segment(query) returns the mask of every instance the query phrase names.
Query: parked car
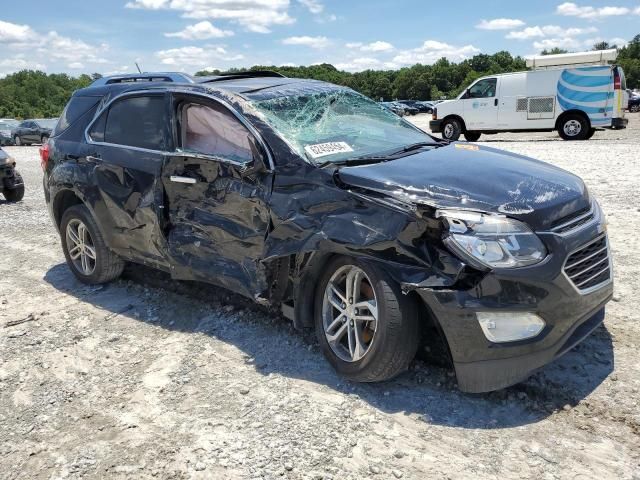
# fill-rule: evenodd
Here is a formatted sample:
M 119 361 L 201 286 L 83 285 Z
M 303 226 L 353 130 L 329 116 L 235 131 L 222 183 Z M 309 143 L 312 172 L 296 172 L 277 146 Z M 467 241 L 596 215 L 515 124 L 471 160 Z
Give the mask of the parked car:
M 19 121 L 12 119 L 0 119 L 0 146 L 13 145 L 13 139 L 11 133 L 12 129 L 13 129 L 19 125 Z
M 640 112 L 640 95 L 636 96 L 630 96 L 628 104 L 628 110 L 633 113 Z
M 400 116 L 404 116 L 408 114 L 408 110 L 407 109 L 404 105 L 400 104 L 397 102 L 380 102 L 380 104 L 394 113 Z
M 413 100 L 401 100 L 396 103 L 399 103 L 417 110 L 416 114 L 417 113 L 423 113 L 432 114 L 433 108 L 431 105 L 426 102 Z
M 479 392 L 502 388 L 517 382 L 573 348 L 601 324 L 614 287 L 604 213 L 579 177 L 545 163 L 492 148 L 438 140 L 349 88 L 323 82 L 250 73 L 240 77 L 213 77 L 205 83 L 125 82 L 85 88 L 74 93 L 48 143 L 41 148 L 45 198 L 71 272 L 83 283 L 98 284 L 117 279 L 127 260 L 157 267 L 177 279 L 205 281 L 227 288 L 262 304 L 279 307 L 297 328 L 314 327 L 325 358 L 346 378 L 368 382 L 388 379 L 405 370 L 416 353 L 420 337 L 444 336 L 462 391 Z
M 0 148 L 0 191 L 8 202 L 16 202 L 21 200 L 24 196 L 24 184 L 21 176 L 16 169 L 16 164 L 15 160 Z
M 30 145 L 36 143 L 45 143 L 51 135 L 53 129 L 58 121 L 57 117 L 50 119 L 30 119 L 22 121 L 20 124 L 11 131 L 11 136 L 15 145 Z
M 607 64 L 584 66 L 584 64 L 614 59 L 617 54 L 615 50 L 542 56 L 526 60 L 529 67 L 542 69 L 488 76 L 478 79 L 462 92 L 457 99 L 438 104 L 430 128 L 433 133 L 441 133 L 444 139 L 456 140 L 463 134 L 468 141 L 477 141 L 481 135 L 502 132 L 557 131 L 563 140 L 584 140 L 592 137 L 597 128 L 621 129 L 626 127 L 628 119 L 624 118 L 624 107 L 627 98 L 624 73 L 621 67 Z

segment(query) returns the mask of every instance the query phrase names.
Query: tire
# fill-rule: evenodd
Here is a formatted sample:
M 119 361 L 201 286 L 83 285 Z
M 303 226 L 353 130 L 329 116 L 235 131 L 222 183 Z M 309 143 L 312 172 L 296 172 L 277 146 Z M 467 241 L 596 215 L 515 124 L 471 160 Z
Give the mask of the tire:
M 462 133 L 462 127 L 460 121 L 454 118 L 450 118 L 445 120 L 442 125 L 442 138 L 451 141 L 457 141 Z
M 592 138 L 596 131 L 596 129 L 595 128 L 591 128 L 588 133 L 585 139 L 590 139 Z
M 577 114 L 569 114 L 564 116 L 559 125 L 558 131 L 560 136 L 563 140 L 583 140 L 587 138 L 591 128 L 588 121 L 584 116 Z
M 465 139 L 469 142 L 474 142 L 478 141 L 481 136 L 481 132 L 470 132 L 468 131 L 464 133 L 464 135 Z
M 17 135 L 15 135 L 14 138 L 14 145 L 17 146 L 21 146 L 22 144 L 20 137 Z
M 361 382 L 374 382 L 388 380 L 406 370 L 416 354 L 419 338 L 418 310 L 412 299 L 403 294 L 397 284 L 384 272 L 377 268 L 348 257 L 336 257 L 328 264 L 325 273 L 317 284 L 315 303 L 315 324 L 318 341 L 325 356 L 338 373 L 351 380 Z M 358 300 L 348 305 L 348 290 L 341 285 L 340 279 L 345 275 L 345 281 L 354 272 L 360 272 L 359 291 Z M 345 310 L 338 310 L 335 301 L 342 301 L 340 296 L 333 294 L 333 298 L 329 301 L 330 284 L 336 287 L 346 301 L 340 305 Z M 357 314 L 356 304 L 369 304 L 374 299 L 377 319 L 375 323 L 365 318 L 373 319 L 373 312 L 364 306 Z M 350 349 L 350 338 L 361 338 L 360 349 Z M 331 334 L 338 339 L 330 342 Z M 361 319 L 355 320 L 352 315 L 358 315 Z M 339 325 L 332 329 L 333 324 Z
M 44 134 L 41 138 L 41 144 L 43 145 L 47 143 L 49 139 L 49 136 L 45 135 Z
M 67 263 L 73 274 L 82 282 L 88 284 L 100 284 L 109 282 L 119 277 L 124 269 L 125 262 L 108 248 L 93 217 L 84 205 L 74 205 L 66 210 L 62 217 L 60 230 L 63 250 Z M 88 247 L 85 254 L 77 253 L 78 242 L 74 244 L 68 231 L 70 227 L 78 237 L 83 235 L 79 232 L 80 225 L 84 226 L 86 234 L 83 244 Z M 83 270 L 86 260 L 87 268 Z M 92 253 L 94 258 L 90 259 Z
M 640 104 L 638 104 L 631 106 L 629 109 L 630 112 L 635 113 L 640 112 Z
M 24 196 L 25 191 L 25 187 L 21 175 L 16 171 L 14 171 L 15 179 L 22 184 L 15 188 L 11 189 L 6 189 L 2 192 L 5 198 L 8 202 L 18 202 L 22 200 Z

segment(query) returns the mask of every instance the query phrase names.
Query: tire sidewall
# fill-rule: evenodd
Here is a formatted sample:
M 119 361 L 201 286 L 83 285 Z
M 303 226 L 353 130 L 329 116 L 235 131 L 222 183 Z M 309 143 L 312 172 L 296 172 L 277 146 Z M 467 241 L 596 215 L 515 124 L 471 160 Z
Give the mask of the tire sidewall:
M 17 135 L 15 136 L 14 137 L 14 145 L 16 146 L 20 146 L 22 145 L 21 138 Z
M 104 263 L 105 259 L 103 254 L 104 244 L 98 231 L 97 234 L 97 226 L 86 206 L 82 205 L 74 205 L 66 210 L 62 217 L 60 225 L 60 234 L 63 252 L 68 265 L 71 270 L 76 277 L 83 282 L 91 284 L 100 283 L 100 273 L 105 266 Z M 68 224 L 72 219 L 77 219 L 81 221 L 89 231 L 96 253 L 96 262 L 94 270 L 91 275 L 85 275 L 78 270 L 70 257 L 67 242 L 67 237 L 66 233 Z
M 386 343 L 387 331 L 387 310 L 386 299 L 382 293 L 381 282 L 387 280 L 377 270 L 366 263 L 354 258 L 342 257 L 337 257 L 330 261 L 324 273 L 317 284 L 315 295 L 315 306 L 314 310 L 316 335 L 321 348 L 326 358 L 337 371 L 348 376 L 360 373 L 376 361 L 377 355 Z M 347 265 L 353 265 L 362 269 L 366 274 L 371 282 L 375 292 L 378 309 L 378 318 L 377 329 L 370 349 L 363 358 L 355 362 L 347 362 L 339 358 L 332 350 L 325 336 L 322 315 L 323 300 L 326 287 L 332 275 L 341 267 Z

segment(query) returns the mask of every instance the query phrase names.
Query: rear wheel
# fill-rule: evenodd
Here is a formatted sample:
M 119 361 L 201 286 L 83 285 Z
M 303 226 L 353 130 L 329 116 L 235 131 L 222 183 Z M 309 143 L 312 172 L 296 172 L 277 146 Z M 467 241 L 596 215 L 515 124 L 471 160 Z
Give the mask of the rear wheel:
M 384 272 L 354 259 L 339 257 L 330 262 L 316 290 L 315 315 L 316 333 L 324 355 L 339 373 L 354 381 L 371 382 L 389 379 L 404 371 L 416 354 L 419 338 L 417 310 L 414 304 Z
M 14 138 L 14 145 L 19 146 L 23 145 L 22 144 L 20 137 L 17 135 L 15 135 Z
M 630 112 L 631 112 L 635 113 L 640 112 L 640 104 L 637 104 L 633 105 L 629 108 Z
M 476 132 L 468 131 L 464 133 L 464 135 L 465 139 L 469 142 L 474 142 L 478 141 L 481 136 L 481 132 Z
M 108 249 L 93 217 L 84 205 L 74 205 L 65 211 L 62 218 L 60 231 L 63 249 L 67 263 L 75 276 L 83 283 L 92 284 L 106 283 L 119 277 L 124 269 L 125 262 L 114 253 Z
M 41 144 L 43 145 L 47 143 L 49 139 L 49 136 L 45 135 L 44 134 L 41 138 Z
M 567 114 L 561 121 L 559 127 L 559 135 L 564 140 L 583 140 L 587 138 L 590 130 L 590 126 L 588 121 L 584 116 L 576 114 Z
M 460 121 L 454 118 L 444 120 L 442 127 L 442 137 L 447 140 L 452 141 L 457 141 L 459 138 L 462 131 L 462 127 Z
M 585 139 L 589 139 L 592 138 L 596 131 L 596 129 L 595 128 L 591 128 L 588 133 Z

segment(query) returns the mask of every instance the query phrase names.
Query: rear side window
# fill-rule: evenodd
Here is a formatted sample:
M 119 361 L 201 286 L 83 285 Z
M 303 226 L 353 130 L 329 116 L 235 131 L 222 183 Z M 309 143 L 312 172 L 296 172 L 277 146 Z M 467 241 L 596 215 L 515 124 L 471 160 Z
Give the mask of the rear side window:
M 100 97 L 92 97 L 78 96 L 76 97 L 72 97 L 71 99 L 64 109 L 54 130 L 53 131 L 53 136 L 56 136 L 65 131 L 68 127 L 85 113 L 96 105 L 100 99 Z
M 166 139 L 167 117 L 164 96 L 140 96 L 122 99 L 114 103 L 105 114 L 100 117 L 93 126 L 90 133 L 92 140 L 121 145 L 156 150 L 166 150 Z

